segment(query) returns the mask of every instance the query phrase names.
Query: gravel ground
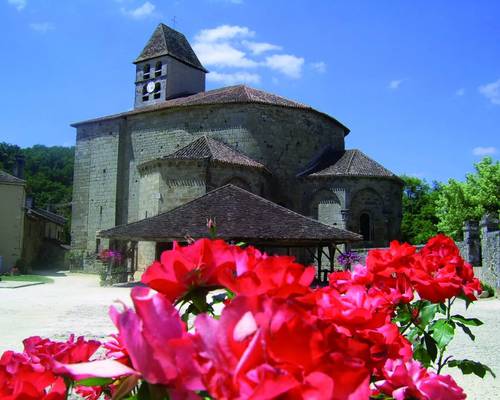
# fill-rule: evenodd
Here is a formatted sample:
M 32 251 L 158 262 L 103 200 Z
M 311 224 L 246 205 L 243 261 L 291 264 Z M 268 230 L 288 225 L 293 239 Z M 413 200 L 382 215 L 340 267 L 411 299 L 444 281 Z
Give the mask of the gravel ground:
M 0 288 L 0 353 L 8 349 L 22 350 L 22 338 L 34 335 L 62 339 L 67 337 L 71 332 L 91 338 L 103 338 L 115 330 L 107 314 L 109 306 L 117 300 L 130 304 L 129 288 L 101 288 L 97 276 L 78 274 L 58 273 L 50 276 L 56 281 L 52 284 L 46 284 L 14 289 Z M 449 352 L 460 359 L 470 359 L 479 361 L 491 367 L 499 377 L 495 379 L 489 376 L 483 380 L 473 375 L 463 376 L 457 368 L 448 370 L 468 394 L 468 400 L 500 400 L 500 304 L 500 300 L 485 299 L 475 303 L 466 311 L 463 301 L 457 302 L 454 312 L 467 316 L 479 318 L 486 324 L 472 329 L 477 338 L 474 343 L 464 333 L 458 332 L 456 338 L 450 345 Z
M 99 286 L 99 278 L 94 275 L 55 273 L 48 276 L 54 279 L 54 283 L 12 289 L 8 288 L 0 288 L 0 353 L 7 349 L 21 350 L 23 338 L 35 335 L 60 339 L 66 338 L 71 332 L 91 338 L 103 338 L 116 330 L 108 316 L 108 308 L 116 299 L 130 304 L 129 294 L 130 288 L 103 288 Z
M 465 316 L 479 318 L 485 324 L 478 327 L 471 327 L 472 331 L 477 338 L 473 341 L 458 328 L 460 330 L 449 346 L 449 354 L 453 354 L 458 359 L 468 359 L 481 362 L 489 366 L 496 373 L 497 379 L 488 374 L 486 378 L 482 379 L 474 375 L 464 375 L 456 368 L 448 369 L 447 372 L 451 374 L 468 395 L 468 399 L 475 400 L 500 400 L 500 300 L 496 299 L 484 299 L 472 304 L 466 312 L 465 307 L 465 303 L 462 301 L 456 303 L 453 307 L 454 312 Z

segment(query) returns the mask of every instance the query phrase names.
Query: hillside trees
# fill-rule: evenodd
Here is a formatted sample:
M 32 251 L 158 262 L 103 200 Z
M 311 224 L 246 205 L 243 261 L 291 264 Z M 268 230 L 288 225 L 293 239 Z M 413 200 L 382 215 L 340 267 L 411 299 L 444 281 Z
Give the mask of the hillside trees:
M 15 145 L 4 143 L 0 143 L 0 168 L 12 174 L 15 163 L 15 156 L 21 154 L 25 156 L 26 163 L 25 168 L 25 178 L 27 182 L 27 195 L 32 196 L 37 207 L 44 208 L 50 207 L 51 210 L 68 217 L 70 216 L 70 205 L 72 194 L 73 166 L 74 162 L 74 147 L 50 146 L 36 145 L 32 147 L 23 149 Z
M 474 165 L 475 172 L 467 174 L 465 182 L 461 182 L 451 179 L 449 180 L 448 184 L 442 186 L 436 200 L 436 215 L 439 220 L 438 225 L 439 230 L 459 240 L 462 235 L 462 227 L 465 220 L 474 220 L 479 221 L 485 213 L 493 213 L 498 215 L 500 208 L 500 161 L 493 161 L 491 157 L 486 157 Z

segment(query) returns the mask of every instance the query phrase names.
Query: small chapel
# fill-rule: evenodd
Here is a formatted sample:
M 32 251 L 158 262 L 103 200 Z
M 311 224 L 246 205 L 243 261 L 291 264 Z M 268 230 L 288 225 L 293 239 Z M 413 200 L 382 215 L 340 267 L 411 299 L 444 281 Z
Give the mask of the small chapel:
M 338 244 L 346 244 L 352 248 L 382 247 L 399 238 L 402 213 L 402 181 L 393 173 L 358 149 L 345 149 L 345 137 L 350 134 L 349 128 L 332 116 L 299 102 L 244 85 L 205 90 L 206 70 L 183 34 L 160 23 L 134 62 L 136 67 L 134 109 L 124 112 L 75 123 L 76 143 L 71 238 L 72 252 L 86 259 L 111 246 L 129 246 L 136 269 L 145 269 L 173 240 L 181 241 L 202 236 L 208 219 L 216 221 L 218 233 L 226 240 L 241 240 L 264 247 L 313 248 L 320 263 L 323 256 L 316 253 L 321 248 L 332 250 Z

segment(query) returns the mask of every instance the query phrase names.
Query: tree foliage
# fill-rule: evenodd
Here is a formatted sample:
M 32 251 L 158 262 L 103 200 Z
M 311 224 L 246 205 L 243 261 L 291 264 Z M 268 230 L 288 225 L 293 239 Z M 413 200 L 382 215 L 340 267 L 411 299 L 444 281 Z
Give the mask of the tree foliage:
M 475 172 L 467 174 L 465 182 L 459 182 L 450 178 L 448 184 L 442 186 L 436 201 L 436 214 L 439 220 L 438 225 L 439 230 L 457 239 L 461 239 L 463 223 L 468 220 L 475 220 L 479 221 L 485 213 L 493 213 L 498 214 L 500 210 L 500 161 L 493 161 L 491 157 L 486 157 L 481 161 L 475 164 Z
M 74 148 L 58 146 L 47 147 L 39 144 L 29 148 L 22 149 L 18 146 L 5 143 L 0 143 L 0 169 L 4 170 L 9 173 L 13 173 L 16 155 L 24 155 L 26 160 L 25 171 L 25 178 L 27 182 L 27 195 L 32 196 L 37 207 L 44 208 L 48 207 L 52 210 L 67 217 L 70 216 L 70 205 L 72 195 L 73 167 L 74 163 Z
M 401 229 L 403 240 L 413 243 L 422 243 L 437 233 L 442 232 L 458 240 L 462 238 L 463 223 L 468 220 L 474 220 L 479 221 L 485 213 L 500 213 L 500 161 L 493 161 L 491 157 L 486 157 L 474 165 L 475 171 L 466 175 L 464 183 L 451 178 L 446 184 L 434 182 L 431 186 L 424 180 L 415 177 L 401 176 L 404 182 L 403 197 L 403 216 Z
M 414 243 L 423 243 L 436 234 L 438 220 L 436 214 L 436 199 L 441 186 L 436 182 L 431 186 L 426 181 L 416 177 L 406 176 L 401 176 L 404 182 L 403 195 L 403 215 L 401 228 L 403 241 Z

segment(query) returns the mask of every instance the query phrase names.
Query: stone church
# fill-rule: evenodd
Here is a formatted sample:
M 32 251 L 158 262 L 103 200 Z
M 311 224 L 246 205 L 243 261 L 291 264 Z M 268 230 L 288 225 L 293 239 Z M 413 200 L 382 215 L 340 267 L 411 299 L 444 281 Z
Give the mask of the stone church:
M 243 85 L 226 87 L 205 91 L 205 75 L 208 71 L 202 65 L 184 35 L 160 23 L 134 63 L 136 67 L 135 86 L 135 105 L 133 110 L 72 124 L 77 130 L 75 162 L 72 227 L 72 251 L 90 255 L 109 244 L 97 234 L 102 230 L 137 221 L 168 211 L 228 183 L 235 185 L 306 216 L 312 217 L 326 224 L 361 234 L 363 238 L 358 247 L 384 246 L 400 235 L 402 180 L 358 149 L 345 149 L 345 138 L 351 131 L 335 118 L 304 104 Z M 155 255 L 150 243 L 139 243 L 139 266 L 148 264 Z

